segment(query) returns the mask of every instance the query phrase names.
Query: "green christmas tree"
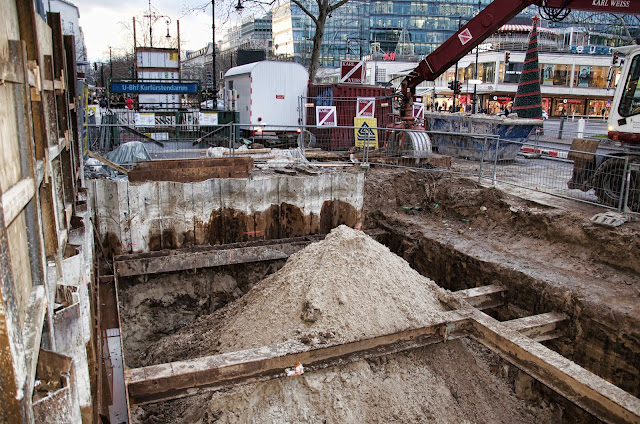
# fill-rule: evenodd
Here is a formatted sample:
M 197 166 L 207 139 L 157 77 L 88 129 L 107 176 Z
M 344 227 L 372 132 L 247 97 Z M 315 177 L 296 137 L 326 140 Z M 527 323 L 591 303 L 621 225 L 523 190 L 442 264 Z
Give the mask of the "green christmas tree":
M 538 62 L 537 26 L 539 19 L 536 15 L 533 19 L 533 27 L 530 35 L 528 47 L 525 58 L 512 111 L 517 113 L 520 118 L 542 119 L 541 95 L 540 82 L 540 72 Z

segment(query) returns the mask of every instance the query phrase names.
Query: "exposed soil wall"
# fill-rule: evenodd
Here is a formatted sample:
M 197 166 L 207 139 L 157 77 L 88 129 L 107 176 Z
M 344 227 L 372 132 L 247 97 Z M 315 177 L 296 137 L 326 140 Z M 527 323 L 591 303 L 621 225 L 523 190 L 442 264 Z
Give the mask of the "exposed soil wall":
M 491 313 L 502 320 L 552 311 L 567 313 L 571 318 L 569 337 L 547 343 L 550 347 L 584 367 L 637 396 L 640 392 L 640 310 L 637 306 L 640 299 L 639 257 L 640 249 L 637 224 L 611 229 L 590 224 L 586 211 L 557 209 L 508 196 L 496 189 L 481 187 L 469 180 L 403 171 L 380 171 L 368 174 L 365 200 L 367 226 L 380 226 L 391 231 L 387 246 L 406 259 L 417 270 L 447 289 L 456 290 L 490 284 L 500 284 L 508 288 L 505 300 L 511 307 L 497 309 Z M 418 206 L 419 210 L 402 208 Z
M 197 270 L 125 278 L 119 280 L 119 301 L 125 364 L 131 368 L 142 366 L 147 356 L 149 346 L 161 339 L 191 324 L 200 316 L 211 314 L 225 305 L 241 297 L 258 281 L 277 270 L 283 265 L 285 261 L 271 261 L 249 264 L 235 265 Z

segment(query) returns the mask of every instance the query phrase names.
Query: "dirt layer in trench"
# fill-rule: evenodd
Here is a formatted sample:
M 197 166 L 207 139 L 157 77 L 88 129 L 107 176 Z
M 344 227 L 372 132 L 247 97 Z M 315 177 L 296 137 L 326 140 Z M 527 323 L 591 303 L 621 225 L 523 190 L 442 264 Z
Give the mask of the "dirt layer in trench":
M 124 355 L 127 366 L 131 368 L 143 366 L 149 347 L 159 340 L 191 324 L 200 316 L 211 314 L 228 303 L 241 297 L 258 281 L 281 268 L 285 261 L 266 261 L 249 264 L 233 265 L 189 271 L 183 271 L 153 275 L 124 278 L 119 281 L 119 304 L 122 327 Z
M 491 284 L 500 284 L 508 289 L 505 300 L 508 306 L 487 312 L 499 319 L 505 320 L 553 311 L 563 312 L 572 318 L 567 337 L 544 344 L 636 396 L 640 395 L 640 283 L 640 223 L 634 222 L 615 228 L 592 224 L 589 219 L 603 209 L 593 206 L 530 192 L 506 193 L 510 189 L 481 186 L 474 180 L 435 173 L 382 169 L 375 169 L 368 172 L 365 187 L 365 220 L 367 226 L 387 228 L 389 236 L 385 241 L 392 251 L 406 259 L 417 271 L 452 291 Z
M 573 320 L 566 338 L 545 344 L 637 396 L 638 372 L 639 262 L 638 224 L 611 229 L 594 225 L 587 219 L 600 209 L 561 200 L 519 197 L 462 178 L 399 170 L 372 169 L 367 175 L 365 198 L 366 226 L 388 229 L 386 244 L 422 274 L 435 280 L 440 286 L 453 290 L 498 283 L 506 286 L 509 306 L 488 312 L 501 320 L 551 311 L 567 312 Z M 133 412 L 134 422 L 290 422 L 296 421 L 329 422 L 598 422 L 537 383 L 537 395 L 523 394 L 513 370 L 496 355 L 468 340 L 413 351 L 314 372 L 297 379 L 283 379 L 237 387 L 218 393 L 140 407 Z M 174 326 L 165 330 L 155 328 L 145 346 L 182 326 Z M 182 310 L 191 310 L 202 289 L 197 288 Z M 223 296 L 230 302 L 246 291 L 233 289 Z M 183 323 L 212 310 L 198 302 L 200 312 Z M 406 392 L 406 381 L 419 389 Z M 176 323 L 176 313 L 163 318 Z M 164 317 L 149 320 L 150 328 Z M 143 355 L 144 348 L 130 356 Z

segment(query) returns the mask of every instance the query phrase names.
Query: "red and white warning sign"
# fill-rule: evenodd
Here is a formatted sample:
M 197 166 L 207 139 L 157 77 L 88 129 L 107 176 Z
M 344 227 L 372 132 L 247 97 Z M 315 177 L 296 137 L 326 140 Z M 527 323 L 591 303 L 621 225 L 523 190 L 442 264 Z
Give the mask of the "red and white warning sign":
M 341 76 L 340 83 L 365 83 L 366 73 L 365 61 L 350 61 L 346 60 L 341 62 Z
M 375 98 L 362 98 L 358 97 L 356 104 L 356 117 L 368 117 L 373 118 L 375 113 Z
M 424 118 L 424 105 L 425 104 L 416 102 L 417 103 L 413 103 L 413 115 L 416 120 L 423 120 Z
M 316 106 L 316 120 L 317 126 L 337 126 L 337 121 L 336 106 Z
M 474 38 L 467 27 L 466 29 L 459 33 L 458 36 L 459 39 L 462 45 L 464 45 L 466 44 Z

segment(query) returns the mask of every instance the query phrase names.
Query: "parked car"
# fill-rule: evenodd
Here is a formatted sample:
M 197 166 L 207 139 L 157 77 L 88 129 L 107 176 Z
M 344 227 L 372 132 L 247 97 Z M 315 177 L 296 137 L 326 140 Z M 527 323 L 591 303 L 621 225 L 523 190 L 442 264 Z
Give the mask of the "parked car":
M 222 99 L 216 99 L 214 104 L 214 99 L 210 99 L 205 101 L 201 103 L 201 109 L 211 109 L 224 110 L 225 105 L 224 104 L 224 100 Z

